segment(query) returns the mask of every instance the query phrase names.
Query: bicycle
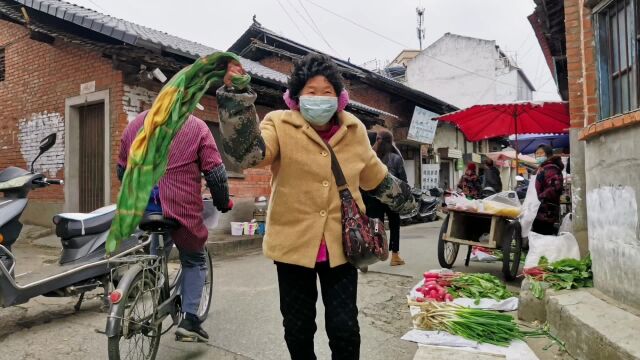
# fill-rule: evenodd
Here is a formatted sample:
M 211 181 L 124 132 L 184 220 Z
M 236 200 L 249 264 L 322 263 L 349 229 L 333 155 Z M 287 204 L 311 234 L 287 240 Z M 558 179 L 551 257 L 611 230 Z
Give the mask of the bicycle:
M 108 338 L 108 360 L 144 359 L 152 360 L 156 357 L 161 337 L 179 323 L 182 317 L 180 292 L 181 288 L 182 272 L 180 267 L 172 280 L 169 275 L 167 251 L 172 247 L 165 248 L 169 234 L 180 226 L 177 221 L 164 218 L 161 214 L 153 213 L 145 216 L 139 226 L 147 237 L 143 244 L 145 248 L 157 243 L 157 255 L 139 254 L 115 259 L 113 264 L 122 264 L 112 271 L 122 273 L 123 266 L 126 270 L 118 282 L 117 288 L 109 296 L 111 303 L 105 332 Z M 206 248 L 206 269 L 205 284 L 197 315 L 201 321 L 205 321 L 211 305 L 212 287 L 212 260 Z M 162 331 L 163 323 L 170 315 L 172 323 L 166 331 Z

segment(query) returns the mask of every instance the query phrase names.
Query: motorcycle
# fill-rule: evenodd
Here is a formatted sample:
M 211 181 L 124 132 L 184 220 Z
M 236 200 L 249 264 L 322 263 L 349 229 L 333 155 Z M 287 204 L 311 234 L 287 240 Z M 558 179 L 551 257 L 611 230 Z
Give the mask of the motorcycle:
M 14 166 L 0 171 L 0 192 L 4 193 L 4 198 L 0 198 L 0 307 L 7 307 L 25 303 L 36 296 L 61 297 L 80 295 L 74 309 L 79 310 L 86 292 L 102 287 L 104 291 L 104 300 L 107 305 L 109 285 L 112 277 L 109 261 L 143 249 L 139 240 L 140 232 L 136 232 L 123 242 L 118 253 L 107 259 L 105 245 L 109 229 L 115 214 L 115 205 L 107 206 L 89 213 L 65 213 L 54 216 L 53 220 L 56 230 L 56 235 L 60 238 L 62 249 L 57 266 L 51 266 L 53 271 L 47 270 L 42 273 L 31 273 L 21 276 L 19 280 L 14 276 L 16 259 L 11 250 L 12 245 L 16 242 L 23 226 L 19 220 L 27 205 L 29 191 L 47 187 L 51 185 L 63 185 L 63 180 L 45 178 L 43 174 L 34 172 L 33 165 L 39 157 L 54 146 L 56 142 L 56 133 L 48 136 L 41 141 L 39 154 L 31 164 L 31 172 Z
M 431 222 L 437 220 L 437 215 L 438 207 L 441 203 L 440 198 L 443 193 L 441 189 L 437 188 L 432 188 L 427 192 L 417 188 L 413 188 L 412 193 L 415 200 L 418 204 L 418 206 L 415 210 L 408 214 L 400 216 L 401 220 L 401 225 L 407 225 L 417 223 Z

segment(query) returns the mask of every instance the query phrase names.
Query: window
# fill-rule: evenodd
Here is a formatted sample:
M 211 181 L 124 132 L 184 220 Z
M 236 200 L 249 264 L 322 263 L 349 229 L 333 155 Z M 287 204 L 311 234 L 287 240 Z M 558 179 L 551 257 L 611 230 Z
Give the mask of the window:
M 5 50 L 4 48 L 0 48 L 0 82 L 5 80 Z
M 637 55 L 639 34 L 637 27 L 637 15 L 636 0 L 616 0 L 607 2 L 595 13 L 598 62 L 600 105 L 600 116 L 603 119 L 638 108 L 638 59 Z

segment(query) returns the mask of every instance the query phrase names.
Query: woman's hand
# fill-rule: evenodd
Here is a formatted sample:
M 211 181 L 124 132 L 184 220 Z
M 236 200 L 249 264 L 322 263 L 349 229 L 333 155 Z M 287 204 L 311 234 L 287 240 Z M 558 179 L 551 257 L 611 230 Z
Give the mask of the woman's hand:
M 223 79 L 224 84 L 228 88 L 232 88 L 233 86 L 232 80 L 234 76 L 239 75 L 245 75 L 246 73 L 242 66 L 239 62 L 235 60 L 232 60 L 228 62 L 227 67 L 227 71 Z

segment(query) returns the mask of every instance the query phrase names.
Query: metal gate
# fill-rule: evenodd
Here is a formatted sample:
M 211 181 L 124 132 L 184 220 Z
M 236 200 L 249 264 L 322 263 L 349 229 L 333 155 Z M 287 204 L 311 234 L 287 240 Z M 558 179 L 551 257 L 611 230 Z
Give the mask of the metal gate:
M 105 181 L 105 124 L 104 103 L 84 106 L 79 108 L 79 190 L 79 210 L 82 212 L 90 212 L 105 205 L 105 191 L 104 187 Z

